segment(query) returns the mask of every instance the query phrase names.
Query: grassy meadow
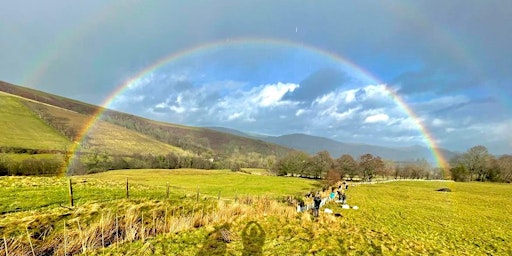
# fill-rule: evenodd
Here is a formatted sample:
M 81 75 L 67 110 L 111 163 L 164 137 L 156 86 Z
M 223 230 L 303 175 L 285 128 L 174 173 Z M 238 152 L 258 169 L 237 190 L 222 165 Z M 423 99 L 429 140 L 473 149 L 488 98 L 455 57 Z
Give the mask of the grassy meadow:
M 296 213 L 295 206 L 282 199 L 287 195 L 303 194 L 319 185 L 314 180 L 270 176 L 259 170 L 248 170 L 255 174 L 185 169 L 181 170 L 144 170 L 114 171 L 72 178 L 76 205 L 72 208 L 68 206 L 67 178 L 33 177 L 0 177 L 0 238 L 4 239 L 0 245 L 0 254 L 7 250 L 13 255 L 49 254 L 126 255 L 341 255 L 511 255 L 512 248 L 512 186 L 508 184 L 478 183 L 461 183 L 437 181 L 401 181 L 373 184 L 355 184 L 347 192 L 349 204 L 359 206 L 358 210 L 343 208 L 332 202 L 323 207 L 332 209 L 336 215 L 322 212 L 317 219 L 309 213 Z M 125 199 L 125 183 L 127 177 L 130 185 L 130 199 Z M 452 192 L 435 191 L 444 187 L 450 188 Z M 171 194 L 166 198 L 167 183 Z M 198 187 L 201 195 L 197 201 Z M 217 199 L 220 190 L 221 200 Z

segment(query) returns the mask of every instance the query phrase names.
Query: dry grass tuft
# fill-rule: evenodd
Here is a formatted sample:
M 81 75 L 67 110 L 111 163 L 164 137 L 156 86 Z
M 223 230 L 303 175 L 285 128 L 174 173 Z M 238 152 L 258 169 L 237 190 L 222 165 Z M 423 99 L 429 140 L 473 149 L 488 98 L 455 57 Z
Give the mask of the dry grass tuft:
M 188 199 L 180 206 L 168 201 L 138 200 L 140 201 L 121 200 L 111 203 L 96 203 L 83 205 L 67 213 L 53 212 L 30 216 L 10 223 L 23 227 L 23 231 L 15 229 L 3 234 L 9 236 L 0 247 L 4 252 L 6 244 L 10 255 L 32 255 L 32 249 L 36 255 L 66 255 L 84 253 L 111 246 L 115 244 L 147 240 L 161 234 L 172 234 L 204 227 L 210 227 L 226 223 L 232 223 L 249 218 L 261 218 L 268 215 L 277 216 L 284 219 L 296 217 L 296 213 L 292 207 L 288 207 L 272 199 L 256 197 L 244 197 L 237 201 L 207 200 L 198 203 L 194 200 Z M 216 232 L 218 241 L 229 243 L 236 239 L 236 235 L 226 228 L 221 228 Z

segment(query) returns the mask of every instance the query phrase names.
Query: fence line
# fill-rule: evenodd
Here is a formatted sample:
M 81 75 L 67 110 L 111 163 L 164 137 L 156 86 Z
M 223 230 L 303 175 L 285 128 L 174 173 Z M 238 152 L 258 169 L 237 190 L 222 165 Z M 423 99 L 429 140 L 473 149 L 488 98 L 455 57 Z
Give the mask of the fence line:
M 74 207 L 88 203 L 102 203 L 125 199 L 131 199 L 135 200 L 140 199 L 166 200 L 175 198 L 188 197 L 195 199 L 196 203 L 203 199 L 212 199 L 237 202 L 241 196 L 237 190 L 231 193 L 227 193 L 221 189 L 214 192 L 204 193 L 198 185 L 195 189 L 178 186 L 173 186 L 170 182 L 166 182 L 165 185 L 148 185 L 132 182 L 127 178 L 120 182 L 107 181 L 105 187 L 103 182 L 95 183 L 96 179 L 77 178 L 69 177 L 65 183 L 60 183 L 56 186 L 38 185 L 34 192 L 45 189 L 47 195 L 52 193 L 53 197 L 45 196 L 40 199 L 34 198 L 35 205 L 25 206 L 16 206 L 15 203 L 12 209 L 7 207 L 0 214 L 4 214 L 49 208 L 58 207 Z M 275 199 L 281 198 L 278 196 L 271 196 Z M 56 190 L 55 194 L 52 190 Z

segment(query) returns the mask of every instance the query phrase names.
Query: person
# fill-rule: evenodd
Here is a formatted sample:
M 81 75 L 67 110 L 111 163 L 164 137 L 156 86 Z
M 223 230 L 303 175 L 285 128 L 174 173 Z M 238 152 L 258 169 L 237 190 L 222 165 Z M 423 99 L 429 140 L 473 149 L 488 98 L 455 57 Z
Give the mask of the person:
M 341 201 L 342 201 L 342 193 L 343 195 L 342 190 L 338 190 L 337 192 L 338 194 L 338 200 Z
M 318 191 L 317 194 L 315 196 L 313 202 L 314 200 L 313 215 L 316 217 L 320 216 L 319 215 L 319 211 L 320 205 L 322 201 L 321 196 L 320 198 L 320 194 Z
M 304 200 L 300 199 L 297 206 L 297 212 L 303 212 L 305 209 L 305 204 Z
M 334 191 L 334 189 L 333 187 L 329 196 L 331 201 L 335 199 L 335 195 L 336 195 Z
M 344 191 L 341 196 L 341 198 L 342 204 L 346 204 L 346 199 L 347 197 Z

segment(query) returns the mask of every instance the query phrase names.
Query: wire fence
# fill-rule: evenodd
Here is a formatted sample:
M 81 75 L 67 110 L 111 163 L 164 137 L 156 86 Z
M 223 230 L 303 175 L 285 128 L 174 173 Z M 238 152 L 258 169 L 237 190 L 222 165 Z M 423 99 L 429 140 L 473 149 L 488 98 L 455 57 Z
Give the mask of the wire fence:
M 236 201 L 249 198 L 256 198 L 263 197 L 263 195 L 245 194 L 241 194 L 236 191 L 229 190 L 205 188 L 204 190 L 197 184 L 195 188 L 187 187 L 177 186 L 168 181 L 165 185 L 149 185 L 131 181 L 127 178 L 120 180 L 99 181 L 94 179 L 78 178 L 71 178 L 48 182 L 21 182 L 26 177 L 20 178 L 12 178 L 12 184 L 6 186 L 9 182 L 0 182 L 0 194 L 5 194 L 0 199 L 0 214 L 4 214 L 49 208 L 60 207 L 74 207 L 86 204 L 98 203 L 102 203 L 124 199 L 129 199 L 136 200 L 140 199 L 157 200 L 168 200 L 181 199 L 194 200 L 198 202 L 202 200 L 211 200 Z M 280 197 L 274 196 L 264 196 L 270 199 L 277 199 Z M 280 198 L 288 197 L 285 195 Z

